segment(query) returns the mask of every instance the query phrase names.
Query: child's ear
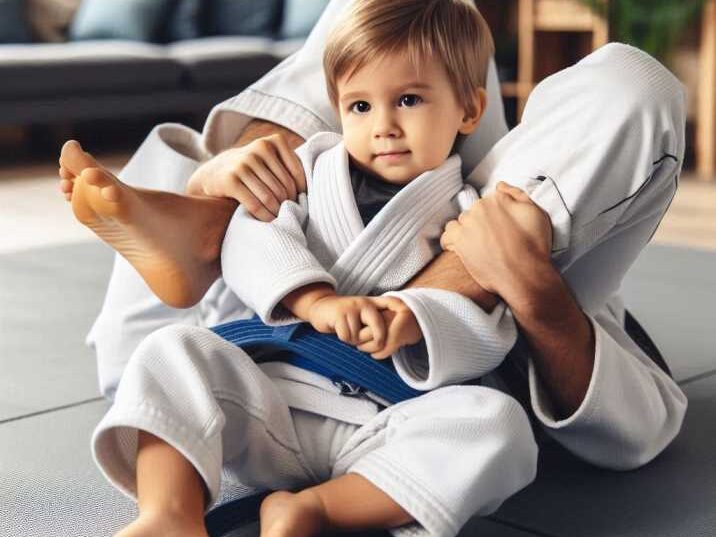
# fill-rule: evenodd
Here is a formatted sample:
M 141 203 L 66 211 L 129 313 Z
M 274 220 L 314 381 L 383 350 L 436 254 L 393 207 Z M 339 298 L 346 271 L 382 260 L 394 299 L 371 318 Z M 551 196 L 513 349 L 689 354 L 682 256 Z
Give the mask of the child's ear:
M 471 134 L 478 126 L 481 118 L 487 105 L 487 94 L 485 88 L 482 87 L 477 89 L 473 97 L 473 109 L 474 113 L 465 115 L 458 130 L 459 134 L 467 135 Z

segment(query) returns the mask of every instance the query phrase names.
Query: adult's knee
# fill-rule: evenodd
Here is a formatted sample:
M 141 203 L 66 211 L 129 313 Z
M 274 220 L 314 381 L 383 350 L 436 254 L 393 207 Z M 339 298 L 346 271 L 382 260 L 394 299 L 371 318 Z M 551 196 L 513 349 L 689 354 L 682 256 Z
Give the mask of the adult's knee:
M 537 85 L 530 97 L 522 120 L 564 114 L 566 119 L 571 116 L 574 122 L 576 112 L 594 116 L 590 121 L 629 123 L 644 115 L 657 116 L 671 128 L 681 129 L 685 121 L 685 93 L 683 85 L 663 64 L 645 52 L 635 47 L 620 43 L 609 43 L 584 58 L 576 64 L 547 78 Z

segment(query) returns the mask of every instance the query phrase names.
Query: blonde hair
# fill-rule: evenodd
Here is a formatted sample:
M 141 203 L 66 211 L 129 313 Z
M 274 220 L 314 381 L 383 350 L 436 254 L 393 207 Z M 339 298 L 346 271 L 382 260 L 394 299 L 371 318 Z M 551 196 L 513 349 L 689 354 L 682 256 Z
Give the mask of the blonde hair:
M 476 90 L 485 86 L 489 59 L 494 53 L 494 44 L 488 25 L 471 0 L 354 0 L 350 9 L 329 36 L 323 59 L 323 64 L 329 97 L 334 107 L 338 106 L 337 82 L 341 77 L 361 68 L 370 61 L 383 55 L 401 52 L 406 53 L 410 62 L 419 71 L 420 62 L 433 57 L 444 65 L 458 101 L 471 116 L 475 113 L 473 101 Z

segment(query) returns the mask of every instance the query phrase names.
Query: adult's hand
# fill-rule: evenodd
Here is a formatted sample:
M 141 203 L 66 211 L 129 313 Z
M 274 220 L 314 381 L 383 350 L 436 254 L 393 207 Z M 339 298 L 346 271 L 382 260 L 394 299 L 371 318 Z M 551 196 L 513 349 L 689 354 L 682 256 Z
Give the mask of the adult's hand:
M 217 155 L 200 166 L 189 180 L 186 191 L 190 195 L 197 195 L 232 198 L 242 204 L 251 215 L 261 221 L 270 221 L 277 216 L 281 202 L 289 199 L 296 200 L 298 192 L 306 192 L 306 182 L 302 165 L 284 134 L 275 133 L 254 140 L 246 145 L 229 149 Z
M 499 295 L 510 304 L 511 284 L 515 276 L 535 262 L 549 260 L 552 242 L 552 228 L 549 216 L 519 188 L 500 182 L 494 192 L 478 201 L 468 210 L 462 213 L 459 218 L 448 223 L 441 238 L 442 248 L 456 253 L 469 273 L 486 291 Z

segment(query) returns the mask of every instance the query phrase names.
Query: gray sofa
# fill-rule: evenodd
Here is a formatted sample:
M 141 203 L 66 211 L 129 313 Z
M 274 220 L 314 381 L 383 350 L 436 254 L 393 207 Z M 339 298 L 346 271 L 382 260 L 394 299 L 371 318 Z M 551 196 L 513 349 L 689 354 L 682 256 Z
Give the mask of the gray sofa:
M 234 95 L 300 47 L 304 40 L 277 40 L 259 37 L 223 36 L 201 38 L 162 45 L 138 42 L 105 40 L 44 44 L 0 45 L 0 125 L 48 124 L 82 120 L 136 117 L 149 115 L 204 114 L 215 104 Z

